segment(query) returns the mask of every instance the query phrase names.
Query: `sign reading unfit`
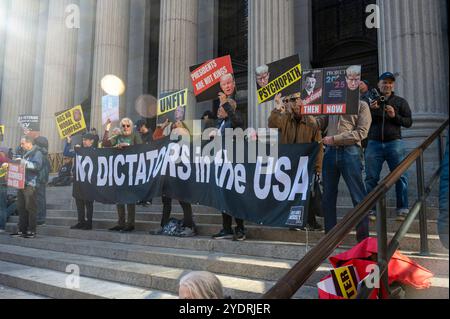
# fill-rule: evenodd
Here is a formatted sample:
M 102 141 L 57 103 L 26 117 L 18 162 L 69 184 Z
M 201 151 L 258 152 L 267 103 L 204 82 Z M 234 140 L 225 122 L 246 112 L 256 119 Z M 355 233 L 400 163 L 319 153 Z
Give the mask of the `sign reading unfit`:
M 185 109 L 187 105 L 188 99 L 188 89 L 186 89 L 173 93 L 169 93 L 168 95 L 161 97 L 158 101 L 158 110 L 157 108 L 158 123 L 164 122 L 168 118 L 170 122 L 183 121 L 185 118 Z

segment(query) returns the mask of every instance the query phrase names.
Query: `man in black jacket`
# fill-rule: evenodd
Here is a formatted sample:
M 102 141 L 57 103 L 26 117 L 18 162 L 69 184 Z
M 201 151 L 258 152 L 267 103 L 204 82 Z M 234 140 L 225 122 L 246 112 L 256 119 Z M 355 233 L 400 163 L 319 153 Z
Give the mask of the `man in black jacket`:
M 401 127 L 410 128 L 412 125 L 412 119 L 411 110 L 406 100 L 395 95 L 394 91 L 395 85 L 395 77 L 391 72 L 387 72 L 380 75 L 378 87 L 381 98 L 371 103 L 372 125 L 369 132 L 369 140 L 365 155 L 366 167 L 366 184 L 367 192 L 370 193 L 377 185 L 379 181 L 382 168 L 385 161 L 387 162 L 391 172 L 405 159 L 405 149 L 402 140 Z M 398 220 L 404 220 L 406 216 L 409 212 L 408 207 L 408 175 L 405 173 L 396 184 L 397 206 L 397 212 Z M 372 210 L 370 216 L 371 220 L 375 220 L 376 216 L 375 210 Z

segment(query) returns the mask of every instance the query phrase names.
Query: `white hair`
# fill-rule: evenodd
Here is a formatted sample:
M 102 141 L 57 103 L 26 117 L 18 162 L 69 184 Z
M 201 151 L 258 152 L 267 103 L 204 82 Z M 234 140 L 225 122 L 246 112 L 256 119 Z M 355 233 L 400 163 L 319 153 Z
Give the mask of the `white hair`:
M 361 66 L 353 65 L 355 66 L 349 66 L 351 67 L 347 68 L 346 72 L 347 76 L 356 75 L 356 76 L 361 75 Z
M 125 123 L 129 124 L 132 128 L 133 124 L 133 121 L 129 118 L 123 118 L 120 122 L 121 125 Z
M 256 68 L 256 75 L 260 75 L 266 73 L 270 72 L 269 71 L 269 67 L 267 65 L 263 65 Z
M 182 286 L 186 288 L 189 292 L 192 299 L 223 299 L 223 287 L 219 279 L 213 274 L 209 272 L 203 271 L 195 271 L 189 273 L 180 279 L 180 287 Z
M 222 82 L 226 80 L 230 77 L 233 81 L 234 79 L 234 78 L 232 74 L 230 73 L 229 73 L 222 75 L 222 77 L 220 78 L 220 82 Z

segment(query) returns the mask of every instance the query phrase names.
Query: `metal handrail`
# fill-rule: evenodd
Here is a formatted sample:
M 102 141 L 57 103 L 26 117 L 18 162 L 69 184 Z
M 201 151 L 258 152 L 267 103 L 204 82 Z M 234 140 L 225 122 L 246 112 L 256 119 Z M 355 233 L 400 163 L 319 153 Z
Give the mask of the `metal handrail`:
M 287 299 L 292 297 L 323 262 L 327 257 L 331 255 L 338 246 L 357 224 L 361 222 L 372 208 L 378 203 L 379 205 L 377 222 L 378 244 L 379 249 L 378 260 L 382 282 L 387 283 L 387 268 L 388 262 L 398 246 L 398 242 L 406 233 L 417 214 L 420 213 L 421 253 L 426 254 L 428 250 L 427 244 L 425 199 L 431 188 L 430 184 L 426 192 L 423 179 L 423 152 L 439 137 L 439 155 L 442 162 L 442 134 L 449 124 L 448 120 L 418 147 L 414 150 L 360 203 L 352 210 L 327 234 L 287 273 L 269 290 L 261 297 L 265 299 Z M 391 242 L 388 249 L 387 244 L 386 213 L 386 193 L 415 162 L 417 163 L 418 177 L 418 188 L 419 198 L 404 223 Z M 434 175 L 431 182 L 437 179 Z M 370 289 L 364 291 L 369 294 Z M 363 296 L 360 292 L 359 297 Z

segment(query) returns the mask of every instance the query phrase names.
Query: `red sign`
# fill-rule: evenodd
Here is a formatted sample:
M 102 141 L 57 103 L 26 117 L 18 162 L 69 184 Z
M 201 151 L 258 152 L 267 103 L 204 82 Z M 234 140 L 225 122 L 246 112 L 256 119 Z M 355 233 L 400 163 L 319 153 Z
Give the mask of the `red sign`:
M 191 77 L 193 84 L 195 97 L 206 91 L 220 82 L 221 77 L 227 74 L 233 74 L 232 64 L 230 55 L 218 58 L 206 62 L 192 71 L 191 72 Z
M 8 167 L 8 172 L 7 185 L 8 187 L 12 187 L 18 189 L 24 189 L 25 187 L 25 166 L 20 164 L 12 164 L 10 163 Z

